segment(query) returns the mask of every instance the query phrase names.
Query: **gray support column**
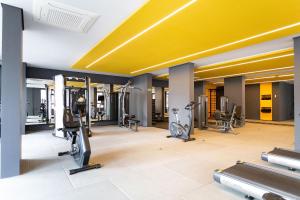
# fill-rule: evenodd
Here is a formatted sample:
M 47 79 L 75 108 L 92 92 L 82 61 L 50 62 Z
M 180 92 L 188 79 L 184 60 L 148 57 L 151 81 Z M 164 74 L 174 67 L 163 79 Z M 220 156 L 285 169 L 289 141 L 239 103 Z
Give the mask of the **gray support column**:
M 23 115 L 24 111 L 25 95 L 24 91 L 25 79 L 24 72 L 25 68 L 22 62 L 22 42 L 23 20 L 23 16 L 22 9 L 3 4 L 2 3 L 3 13 L 2 38 L 2 64 L 1 95 L 1 150 L 0 174 L 1 178 L 11 177 L 20 174 L 21 146 L 21 136 L 24 132 L 24 117 Z
M 194 101 L 197 102 L 198 102 L 198 97 L 201 95 L 205 95 L 205 81 L 196 81 L 194 84 Z M 198 111 L 198 106 L 196 106 L 194 112 L 197 113 Z M 195 114 L 195 120 L 198 121 L 198 114 Z M 198 126 L 198 123 L 196 123 L 196 126 Z
M 182 124 L 188 124 L 189 121 L 188 116 L 189 112 L 184 109 L 185 106 L 192 101 L 194 101 L 194 64 L 192 63 L 187 63 L 185 64 L 184 64 L 169 68 L 169 124 L 175 120 L 175 117 L 171 110 L 173 109 L 171 108 L 178 108 L 179 110 L 179 118 Z M 194 115 L 193 113 L 192 119 L 194 119 Z M 193 128 L 191 134 L 192 134 L 194 130 Z
M 294 74 L 295 72 L 294 79 L 294 109 L 295 127 L 295 150 L 300 151 L 300 91 L 299 93 L 300 89 L 300 37 L 296 37 L 298 38 L 294 38 L 294 51 L 295 63 Z
M 232 110 L 233 106 L 233 104 L 235 104 L 242 107 L 242 116 L 245 116 L 245 79 L 243 76 L 240 76 L 236 77 L 224 78 L 224 96 L 227 96 L 229 99 L 229 110 Z
M 140 90 L 132 89 L 130 95 L 130 107 L 129 105 L 130 110 L 130 114 L 132 114 L 136 115 L 136 118 L 141 121 L 141 125 L 145 127 L 149 127 L 152 126 L 152 75 L 150 74 L 145 74 L 133 78 L 133 86 L 142 89 Z

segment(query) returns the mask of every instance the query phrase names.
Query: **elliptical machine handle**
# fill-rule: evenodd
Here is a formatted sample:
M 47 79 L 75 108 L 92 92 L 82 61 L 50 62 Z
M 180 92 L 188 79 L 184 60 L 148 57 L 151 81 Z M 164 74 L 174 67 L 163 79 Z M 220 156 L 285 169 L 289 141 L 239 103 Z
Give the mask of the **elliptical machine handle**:
M 190 103 L 186 105 L 184 109 L 188 110 L 192 107 L 195 102 L 193 101 L 190 102 Z
M 192 101 L 187 105 L 185 107 L 186 110 L 191 110 L 196 106 L 202 103 L 197 103 L 194 101 Z

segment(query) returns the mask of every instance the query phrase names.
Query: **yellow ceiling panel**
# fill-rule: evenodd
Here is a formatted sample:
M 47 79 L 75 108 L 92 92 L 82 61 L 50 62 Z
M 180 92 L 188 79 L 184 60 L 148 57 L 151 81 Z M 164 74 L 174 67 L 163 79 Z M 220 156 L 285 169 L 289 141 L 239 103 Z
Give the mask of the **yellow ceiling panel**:
M 214 63 L 209 65 L 202 66 L 198 66 L 195 70 L 195 73 L 200 73 L 204 71 L 226 68 L 233 68 L 236 66 L 243 65 L 247 66 L 247 64 L 252 63 L 262 63 L 267 61 L 271 61 L 276 62 L 282 58 L 287 57 L 293 57 L 294 51 L 292 48 L 286 48 L 288 49 L 283 49 L 265 53 L 255 55 L 241 58 L 227 61 L 223 62 Z
M 260 64 L 250 64 L 245 67 L 246 66 L 235 67 L 237 68 L 231 69 L 218 70 L 214 71 L 206 72 L 200 74 L 196 74 L 195 77 L 198 79 L 208 79 L 216 77 L 221 77 L 236 76 L 245 74 L 251 72 L 260 72 L 270 70 L 278 69 L 282 69 L 282 66 L 287 67 L 293 66 L 292 63 L 293 61 L 294 60 L 285 58 L 280 61 L 275 63 L 273 62 L 269 63 L 271 64 L 266 63 Z
M 263 0 L 242 1 L 232 0 L 150 0 L 117 28 L 74 64 L 72 68 L 135 75 L 141 74 L 187 62 L 204 57 L 213 55 L 278 38 L 294 34 L 300 33 L 300 5 L 298 0 Z
M 242 58 L 224 62 L 215 63 L 208 65 L 204 66 L 200 66 L 195 69 L 195 79 L 202 79 L 200 78 L 207 79 L 212 78 L 218 76 L 227 76 L 239 74 L 252 72 L 264 70 L 269 70 L 281 68 L 289 67 L 294 65 L 294 53 L 293 49 L 289 48 L 288 49 L 284 49 L 270 52 Z M 168 78 L 168 74 L 163 74 L 155 77 L 156 79 L 167 80 Z M 281 71 L 276 72 L 280 75 Z
M 199 68 L 200 69 L 195 71 L 195 78 L 200 79 L 207 79 L 219 76 L 227 76 L 231 75 L 234 76 L 238 74 L 240 74 L 259 71 L 266 70 L 278 69 L 281 68 L 290 67 L 294 65 L 294 59 L 293 52 L 289 51 L 285 52 L 272 54 L 270 54 L 267 56 L 258 57 L 255 59 L 249 59 L 241 60 L 238 62 L 227 63 L 224 65 L 220 65 L 211 67 L 211 66 L 207 67 Z
M 267 77 L 259 78 L 252 80 L 246 80 L 246 84 L 252 84 L 264 82 L 278 82 L 283 81 L 292 80 L 294 79 L 294 75 L 285 74 L 287 75 L 276 76 L 272 76 L 268 78 Z

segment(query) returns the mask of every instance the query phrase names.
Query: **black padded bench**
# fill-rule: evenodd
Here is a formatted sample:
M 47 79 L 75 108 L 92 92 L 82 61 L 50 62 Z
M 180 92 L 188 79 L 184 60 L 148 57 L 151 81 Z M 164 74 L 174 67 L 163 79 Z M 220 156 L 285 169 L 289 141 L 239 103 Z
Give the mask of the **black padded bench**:
M 128 122 L 128 128 L 136 132 L 138 131 L 138 127 L 140 122 L 139 120 L 131 119 L 129 119 Z

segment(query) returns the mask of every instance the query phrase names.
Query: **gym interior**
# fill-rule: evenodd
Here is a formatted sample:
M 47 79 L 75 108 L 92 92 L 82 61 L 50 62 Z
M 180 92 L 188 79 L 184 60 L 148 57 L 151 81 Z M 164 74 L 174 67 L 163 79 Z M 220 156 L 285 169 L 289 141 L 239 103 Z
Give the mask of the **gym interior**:
M 0 199 L 61 200 L 103 199 L 116 200 L 149 200 L 156 199 L 171 200 L 221 199 L 236 200 L 240 199 L 289 200 L 300 199 L 300 3 L 295 0 L 278 1 L 270 0 L 259 1 L 189 0 L 71 0 L 1 0 L 1 105 L 0 160 Z

